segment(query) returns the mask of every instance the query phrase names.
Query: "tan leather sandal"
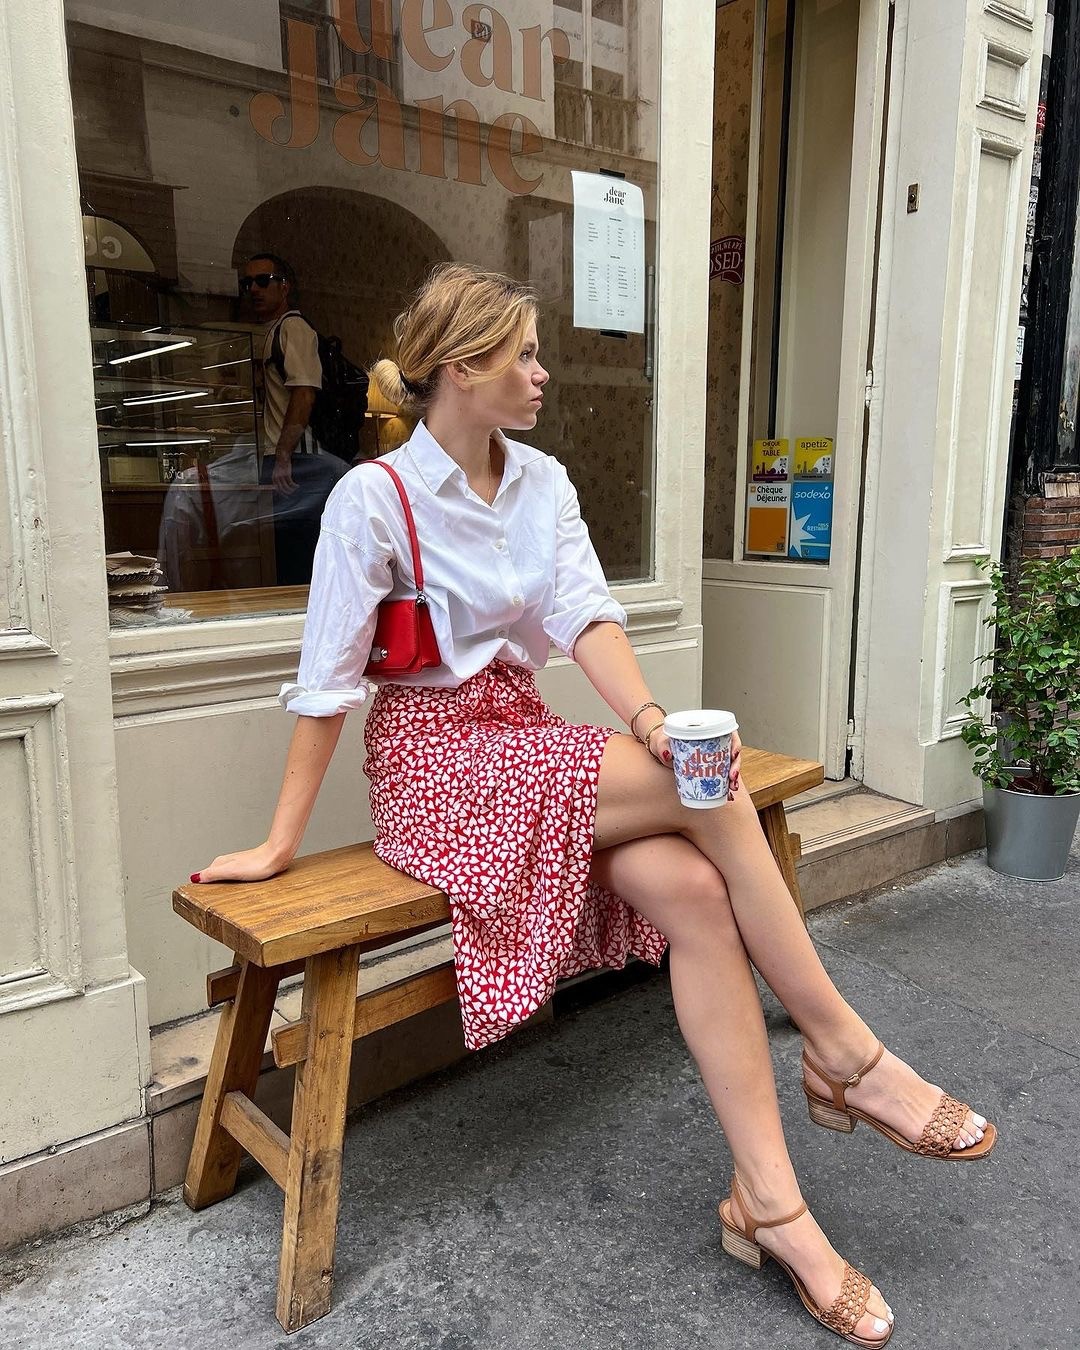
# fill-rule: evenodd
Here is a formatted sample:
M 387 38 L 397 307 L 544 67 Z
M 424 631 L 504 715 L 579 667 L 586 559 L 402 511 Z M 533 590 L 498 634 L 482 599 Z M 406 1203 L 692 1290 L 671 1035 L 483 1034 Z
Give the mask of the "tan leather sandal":
M 878 1339 L 868 1339 L 854 1334 L 854 1328 L 866 1311 L 873 1284 L 869 1278 L 845 1261 L 841 1292 L 827 1309 L 821 1308 L 809 1293 L 799 1276 L 779 1257 L 768 1252 L 754 1241 L 758 1229 L 780 1227 L 801 1217 L 807 1210 L 805 1202 L 794 1212 L 780 1219 L 765 1221 L 755 1219 L 751 1214 L 737 1180 L 732 1178 L 732 1197 L 720 1203 L 719 1213 L 722 1229 L 722 1245 L 725 1252 L 757 1270 L 771 1258 L 784 1270 L 791 1280 L 804 1307 L 821 1324 L 851 1343 L 874 1350 L 885 1345 L 892 1335 L 893 1325 Z M 736 1219 L 732 1206 L 732 1199 L 737 1200 L 746 1225 Z
M 851 1134 L 860 1119 L 906 1151 L 938 1160 L 977 1160 L 988 1156 L 996 1142 L 996 1129 L 992 1123 L 986 1123 L 983 1140 L 962 1149 L 955 1147 L 955 1140 L 971 1108 L 966 1104 L 943 1093 L 920 1137 L 914 1144 L 887 1124 L 854 1106 L 846 1103 L 845 1090 L 856 1086 L 878 1063 L 885 1051 L 879 1040 L 876 1052 L 868 1063 L 849 1078 L 839 1081 L 833 1079 L 803 1051 L 803 1064 L 831 1088 L 832 1102 L 818 1095 L 809 1084 L 804 1073 L 803 1086 L 811 1119 L 824 1128 Z

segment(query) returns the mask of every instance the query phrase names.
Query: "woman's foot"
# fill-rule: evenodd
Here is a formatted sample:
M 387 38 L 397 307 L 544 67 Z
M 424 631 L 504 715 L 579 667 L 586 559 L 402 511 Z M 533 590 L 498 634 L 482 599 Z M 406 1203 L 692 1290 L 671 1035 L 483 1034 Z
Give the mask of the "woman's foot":
M 846 1262 L 833 1248 L 812 1215 L 807 1210 L 794 1220 L 776 1227 L 758 1227 L 752 1240 L 769 1255 L 777 1258 L 797 1276 L 820 1309 L 828 1310 L 842 1291 Z M 732 1195 L 722 1208 L 738 1228 L 745 1232 L 760 1224 L 783 1217 L 794 1209 L 790 1197 L 783 1203 L 754 1194 L 746 1182 L 740 1181 L 732 1187 Z M 884 1344 L 891 1333 L 894 1314 L 878 1288 L 871 1285 L 865 1311 L 852 1328 L 852 1333 L 867 1342 Z
M 832 1090 L 818 1069 L 844 1085 L 844 1100 L 846 1104 L 888 1126 L 914 1146 L 918 1143 L 942 1100 L 943 1090 L 921 1078 L 913 1068 L 885 1049 L 871 1071 L 851 1086 L 847 1081 L 874 1058 L 879 1044 L 868 1029 L 861 1045 L 839 1050 L 817 1047 L 807 1039 L 807 1058 L 803 1060 L 805 1081 L 813 1093 L 828 1102 L 833 1100 Z M 957 1151 L 970 1149 L 983 1142 L 987 1130 L 987 1120 L 969 1108 L 958 1128 L 952 1147 Z

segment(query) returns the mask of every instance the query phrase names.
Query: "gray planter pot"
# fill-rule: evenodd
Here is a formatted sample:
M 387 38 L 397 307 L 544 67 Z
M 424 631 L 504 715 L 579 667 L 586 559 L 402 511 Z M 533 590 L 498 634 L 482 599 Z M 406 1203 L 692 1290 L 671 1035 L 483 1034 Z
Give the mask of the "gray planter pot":
M 1021 879 L 1040 881 L 1056 880 L 1063 876 L 1067 868 L 1070 849 L 1080 816 L 1080 793 L 1046 796 L 995 788 L 984 784 L 984 803 L 989 866 L 996 872 Z

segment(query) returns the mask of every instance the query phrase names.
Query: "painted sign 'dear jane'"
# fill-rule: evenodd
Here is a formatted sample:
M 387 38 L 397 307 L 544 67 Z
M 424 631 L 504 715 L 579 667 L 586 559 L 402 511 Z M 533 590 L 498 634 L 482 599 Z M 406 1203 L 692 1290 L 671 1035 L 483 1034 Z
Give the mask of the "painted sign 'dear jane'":
M 516 162 L 541 151 L 544 138 L 535 123 L 521 111 L 504 112 L 490 121 L 486 147 L 482 144 L 480 111 L 467 99 L 424 98 L 404 107 L 389 85 L 370 75 L 346 74 L 334 82 L 334 95 L 342 110 L 332 129 L 332 142 L 339 155 L 361 168 L 374 165 L 446 179 L 446 142 L 456 145 L 456 182 L 481 186 L 484 153 L 494 178 L 512 195 L 528 195 L 543 181 L 543 175 L 527 178 Z M 564 30 L 537 25 L 520 29 L 520 89 L 515 84 L 515 34 L 503 15 L 491 5 L 468 5 L 461 16 L 462 43 L 440 52 L 434 50 L 428 36 L 455 27 L 449 0 L 401 0 L 400 40 L 410 60 L 427 73 L 443 73 L 456 59 L 465 80 L 477 89 L 495 88 L 535 101 L 543 101 L 542 59 L 545 41 L 556 63 L 570 59 L 570 41 Z M 264 90 L 252 96 L 248 110 L 252 127 L 262 139 L 281 148 L 300 149 L 312 146 L 321 132 L 321 110 L 316 26 L 291 17 L 286 19 L 289 84 L 287 98 Z M 389 62 L 396 59 L 391 0 L 371 0 L 371 29 L 365 34 L 356 22 L 355 0 L 331 0 L 331 15 L 339 42 L 349 51 Z M 416 156 L 407 154 L 406 133 L 415 127 Z M 369 121 L 375 133 L 374 141 L 362 136 Z M 288 130 L 285 140 L 278 137 L 283 121 Z

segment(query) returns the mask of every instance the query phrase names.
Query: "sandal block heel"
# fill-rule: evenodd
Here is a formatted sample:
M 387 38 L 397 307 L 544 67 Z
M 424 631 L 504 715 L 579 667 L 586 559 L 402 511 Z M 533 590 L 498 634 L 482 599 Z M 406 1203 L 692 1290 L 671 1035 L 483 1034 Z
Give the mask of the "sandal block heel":
M 857 1122 L 855 1118 L 846 1112 L 837 1109 L 808 1096 L 808 1109 L 811 1120 L 816 1124 L 828 1129 L 849 1134 L 853 1132 Z
M 722 1228 L 722 1248 L 728 1254 L 754 1269 L 759 1270 L 769 1258 L 761 1247 L 746 1238 L 724 1224 Z
M 892 1335 L 892 1325 L 882 1336 L 869 1339 L 854 1334 L 854 1329 L 866 1311 L 872 1288 L 870 1278 L 845 1262 L 840 1293 L 826 1309 L 818 1304 L 794 1270 L 779 1256 L 771 1257 L 790 1278 L 803 1305 L 815 1320 L 847 1341 L 869 1350 L 881 1350 Z M 807 1212 L 805 1202 L 793 1213 L 774 1220 L 758 1220 L 751 1214 L 740 1189 L 737 1178 L 733 1178 L 731 1197 L 720 1204 L 719 1213 L 722 1230 L 723 1251 L 758 1271 L 771 1255 L 755 1241 L 758 1230 L 777 1228 L 793 1222 Z M 736 1202 L 742 1219 L 735 1214 Z

